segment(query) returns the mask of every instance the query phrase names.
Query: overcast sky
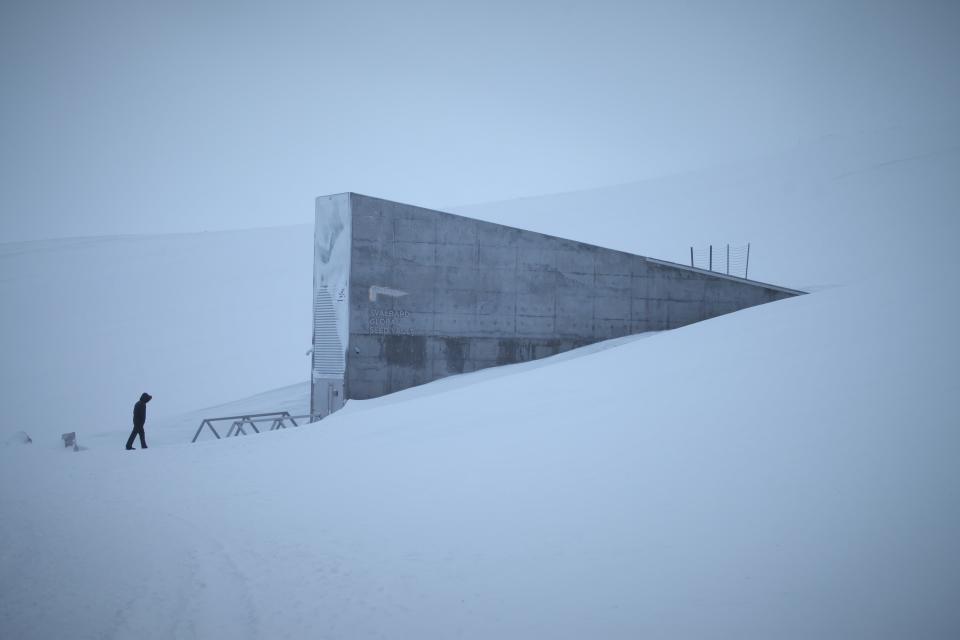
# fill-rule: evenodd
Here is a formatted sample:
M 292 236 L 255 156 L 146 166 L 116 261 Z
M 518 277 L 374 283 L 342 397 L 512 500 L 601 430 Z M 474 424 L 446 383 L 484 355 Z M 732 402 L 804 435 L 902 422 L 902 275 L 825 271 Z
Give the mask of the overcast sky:
M 0 7 L 0 129 L 0 241 L 64 236 L 189 231 L 311 222 L 314 195 L 352 191 L 438 208 L 448 206 L 600 186 L 657 176 L 781 150 L 826 134 L 955 119 L 960 101 L 960 2 L 676 2 L 335 2 L 57 2 L 5 0 Z

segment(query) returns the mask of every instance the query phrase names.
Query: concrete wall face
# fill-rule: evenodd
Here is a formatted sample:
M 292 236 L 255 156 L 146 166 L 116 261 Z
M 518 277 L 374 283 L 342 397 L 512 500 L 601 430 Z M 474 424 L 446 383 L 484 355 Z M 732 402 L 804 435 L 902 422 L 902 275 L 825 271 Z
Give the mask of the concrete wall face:
M 349 276 L 349 344 L 346 357 L 346 398 L 371 398 L 453 374 L 544 357 L 601 340 L 648 331 L 670 329 L 751 306 L 795 295 L 799 293 L 576 242 L 356 194 L 333 196 L 349 201 L 351 240 Z

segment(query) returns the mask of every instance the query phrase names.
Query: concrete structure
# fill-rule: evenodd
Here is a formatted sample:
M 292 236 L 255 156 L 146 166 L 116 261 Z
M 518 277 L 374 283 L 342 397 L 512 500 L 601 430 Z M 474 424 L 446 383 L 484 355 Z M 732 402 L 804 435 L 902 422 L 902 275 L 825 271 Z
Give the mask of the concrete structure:
M 766 302 L 794 296 L 801 292 L 555 237 L 347 192 L 317 198 L 314 281 L 314 322 L 311 413 L 324 415 L 339 408 L 347 398 L 372 398 L 454 374 L 544 357 L 594 342 L 640 332 L 670 329 Z

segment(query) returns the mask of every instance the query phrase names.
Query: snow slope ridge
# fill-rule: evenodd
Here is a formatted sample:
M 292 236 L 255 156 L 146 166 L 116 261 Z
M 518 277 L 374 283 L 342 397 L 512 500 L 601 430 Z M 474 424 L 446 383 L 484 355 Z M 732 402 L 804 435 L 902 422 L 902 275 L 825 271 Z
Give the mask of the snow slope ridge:
M 464 638 L 956 637 L 960 620 L 954 601 L 960 581 L 955 542 L 960 536 L 960 414 L 955 403 L 960 355 L 954 324 L 959 304 L 935 285 L 923 286 L 910 274 L 776 302 L 591 353 L 362 411 L 343 411 L 309 428 L 132 453 L 98 449 L 76 454 L 26 446 L 0 449 L 0 560 L 5 578 L 0 589 L 0 625 L 10 637 L 164 637 L 397 637 Z
M 706 170 L 604 188 L 452 208 L 453 212 L 676 262 L 689 264 L 689 247 L 751 244 L 750 276 L 756 279 L 806 291 L 829 285 L 854 282 L 877 273 L 891 273 L 899 261 L 937 254 L 955 255 L 954 239 L 960 234 L 956 205 L 960 198 L 960 126 L 956 122 L 918 127 L 898 127 L 828 136 L 761 159 L 739 162 Z
M 360 411 L 392 405 L 397 403 L 447 392 L 505 376 L 510 376 L 544 367 L 554 366 L 562 362 L 584 357 L 623 345 L 655 336 L 660 332 L 646 332 L 646 333 L 611 339 L 588 345 L 552 356 L 532 361 L 493 367 L 440 379 L 427 384 L 406 389 L 399 392 L 367 400 L 350 400 L 340 413 L 347 415 Z

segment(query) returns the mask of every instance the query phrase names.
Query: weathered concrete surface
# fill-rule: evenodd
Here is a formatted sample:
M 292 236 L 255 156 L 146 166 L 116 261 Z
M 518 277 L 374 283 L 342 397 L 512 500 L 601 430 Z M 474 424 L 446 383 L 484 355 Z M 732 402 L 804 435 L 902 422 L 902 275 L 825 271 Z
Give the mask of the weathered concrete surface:
M 548 356 L 596 341 L 641 332 L 674 328 L 755 305 L 796 295 L 800 292 L 723 275 L 550 236 L 356 194 L 318 197 L 318 229 L 330 227 L 324 218 L 329 210 L 349 211 L 351 236 L 349 279 L 349 343 L 346 357 L 345 398 L 373 398 L 452 374 Z

